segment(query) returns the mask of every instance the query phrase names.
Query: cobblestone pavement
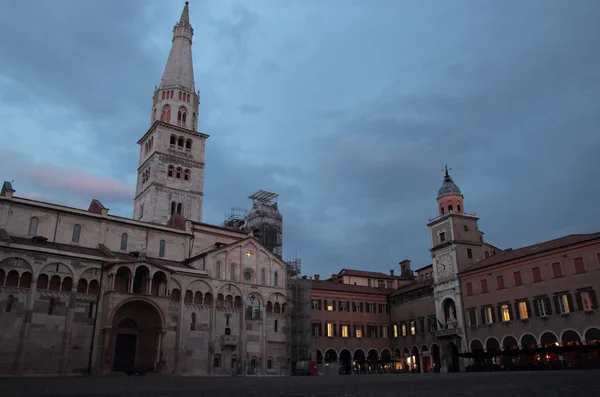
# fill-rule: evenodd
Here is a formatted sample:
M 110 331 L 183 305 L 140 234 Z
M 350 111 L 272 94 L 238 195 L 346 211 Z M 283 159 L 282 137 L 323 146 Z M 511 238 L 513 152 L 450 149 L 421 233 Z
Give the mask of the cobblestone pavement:
M 267 396 L 271 397 L 282 396 L 327 396 L 331 397 L 346 396 L 400 396 L 404 397 L 421 396 L 500 396 L 505 397 L 520 396 L 598 396 L 600 370 L 575 371 L 519 372 L 470 373 L 452 374 L 399 374 L 323 377 L 238 377 L 166 378 L 150 376 L 140 377 L 122 377 L 32 378 L 0 379 L 0 396 L 124 396 L 156 397 L 169 396 L 185 397 L 198 396 Z

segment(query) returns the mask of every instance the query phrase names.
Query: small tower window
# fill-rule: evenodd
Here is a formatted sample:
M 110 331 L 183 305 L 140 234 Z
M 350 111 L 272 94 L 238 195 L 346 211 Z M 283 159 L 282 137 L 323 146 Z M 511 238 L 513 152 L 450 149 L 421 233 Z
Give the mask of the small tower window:
M 473 259 L 472 250 L 469 248 L 467 248 L 467 253 L 468 259 Z
M 168 168 L 168 177 L 173 177 L 174 175 L 174 167 L 173 165 L 169 165 Z
M 169 105 L 165 105 L 162 110 L 161 115 L 161 121 L 166 122 L 170 122 L 171 118 L 171 109 Z
M 178 203 L 177 206 L 177 214 L 182 215 L 182 203 Z
M 191 171 L 188 169 L 187 168 L 184 172 L 184 180 L 189 181 L 190 179 Z
M 183 149 L 184 145 L 184 139 L 183 137 L 179 137 L 179 138 L 177 142 L 178 149 Z
M 457 206 L 457 211 L 460 212 L 461 212 L 461 207 L 459 203 Z
M 38 222 L 38 218 L 36 217 L 32 217 L 30 221 L 30 223 L 28 233 L 29 236 L 35 236 L 37 232 Z
M 186 123 L 186 112 L 182 112 L 182 125 L 184 125 L 185 127 Z
M 177 137 L 175 135 L 171 135 L 170 139 L 170 143 L 171 147 L 175 148 L 173 147 L 176 145 L 177 141 Z
M 187 139 L 185 145 L 186 151 L 190 151 L 192 147 L 192 141 L 189 139 Z
M 445 237 L 445 232 L 440 232 L 439 235 L 440 242 L 444 242 L 446 240 Z
M 121 242 L 120 249 L 124 251 L 127 249 L 127 243 L 128 237 L 127 233 L 123 233 L 121 238 Z
M 180 125 L 181 125 L 182 121 L 182 112 L 180 111 L 178 111 L 178 115 L 177 124 Z
M 190 100 L 190 94 L 187 94 L 187 101 L 189 104 Z
M 452 205 L 450 205 L 448 206 L 448 210 L 451 214 L 453 212 L 453 208 Z
M 79 224 L 76 224 L 73 228 L 72 238 L 72 242 L 77 243 L 79 243 L 81 227 Z
M 174 92 L 172 89 L 170 92 L 170 98 L 173 98 L 174 96 Z
M 159 249 L 159 257 L 164 257 L 165 255 L 165 247 L 166 243 L 165 240 L 160 240 Z
M 174 201 L 172 202 L 171 203 L 171 209 L 170 213 L 171 215 L 175 214 L 176 208 L 176 202 Z
M 444 207 L 440 207 L 441 213 L 441 215 L 444 215 L 445 211 L 444 212 Z
M 178 93 L 178 99 L 181 100 L 182 100 L 182 93 L 180 90 Z
M 182 169 L 181 167 L 177 167 L 176 172 L 176 177 L 177 179 L 181 179 L 182 175 Z
M 467 231 L 468 233 L 469 229 L 467 225 L 464 225 L 463 228 L 466 233 Z
M 162 100 L 166 99 L 165 98 L 165 91 L 163 91 L 161 97 L 162 95 Z

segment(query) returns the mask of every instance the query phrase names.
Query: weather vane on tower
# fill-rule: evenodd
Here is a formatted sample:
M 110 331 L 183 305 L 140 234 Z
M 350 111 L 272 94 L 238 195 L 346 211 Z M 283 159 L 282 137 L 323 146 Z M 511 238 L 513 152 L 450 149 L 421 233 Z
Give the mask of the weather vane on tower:
M 445 170 L 445 174 L 446 176 L 450 175 L 448 173 L 449 170 L 452 170 L 452 168 L 448 168 L 447 163 L 444 168 L 440 171 L 444 172 Z

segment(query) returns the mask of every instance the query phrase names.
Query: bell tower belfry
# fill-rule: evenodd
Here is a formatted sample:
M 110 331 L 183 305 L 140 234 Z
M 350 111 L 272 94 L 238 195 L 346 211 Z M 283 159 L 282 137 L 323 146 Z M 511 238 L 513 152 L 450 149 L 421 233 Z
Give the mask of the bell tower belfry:
M 481 249 L 480 233 L 478 229 L 477 217 L 464 211 L 464 198 L 459 188 L 452 179 L 447 165 L 444 169 L 444 179 L 437 195 L 437 207 L 438 215 L 429 221 L 428 225 L 431 236 L 431 253 L 433 262 L 434 278 L 434 294 L 437 322 L 436 334 L 442 346 L 442 372 L 455 372 L 464 370 L 464 364 L 458 356 L 459 351 L 466 349 L 464 313 L 462 308 L 461 289 L 458 273 L 478 260 Z
M 151 115 L 151 127 L 138 142 L 140 149 L 138 177 L 134 202 L 134 219 L 162 224 L 166 224 L 171 216 L 176 213 L 190 220 L 200 222 L 202 218 L 205 143 L 208 135 L 197 131 L 198 115 L 200 96 L 195 90 L 192 54 L 192 45 L 193 29 L 189 20 L 189 4 L 186 0 L 179 22 L 174 25 L 172 45 L 160 84 L 154 91 Z

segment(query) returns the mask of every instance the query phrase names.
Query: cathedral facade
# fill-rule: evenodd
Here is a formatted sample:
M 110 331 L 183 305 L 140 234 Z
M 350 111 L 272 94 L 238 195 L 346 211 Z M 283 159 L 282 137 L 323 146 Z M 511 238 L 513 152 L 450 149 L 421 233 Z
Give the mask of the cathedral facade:
M 140 155 L 133 219 L 114 216 L 97 200 L 92 200 L 88 209 L 74 208 L 17 197 L 11 182 L 4 182 L 0 195 L 0 374 L 58 374 L 130 372 L 156 372 L 182 375 L 289 374 L 289 306 L 287 288 L 287 266 L 278 253 L 264 247 L 256 237 L 243 231 L 202 223 L 202 210 L 205 146 L 208 135 L 198 131 L 199 93 L 195 90 L 191 49 L 193 30 L 189 22 L 188 2 L 174 28 L 172 46 L 161 82 L 154 92 L 150 128 L 139 141 Z

